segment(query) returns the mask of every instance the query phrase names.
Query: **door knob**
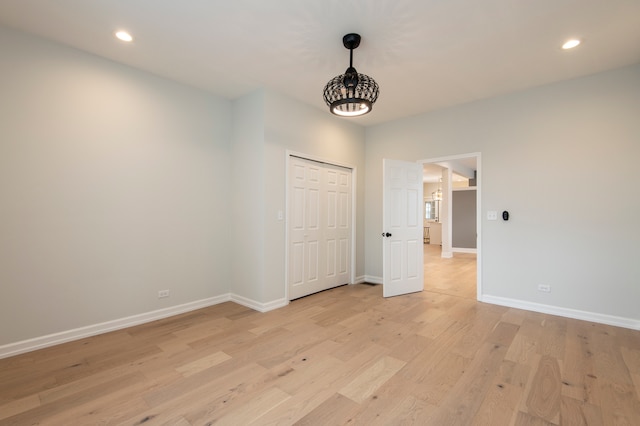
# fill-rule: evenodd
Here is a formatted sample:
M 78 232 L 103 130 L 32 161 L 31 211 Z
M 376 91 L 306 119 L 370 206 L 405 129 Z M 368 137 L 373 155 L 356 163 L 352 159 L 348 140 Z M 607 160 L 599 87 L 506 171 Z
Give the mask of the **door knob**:
M 385 237 L 391 237 L 392 235 L 393 234 L 386 232 L 388 233 L 384 233 L 383 231 L 382 236 Z

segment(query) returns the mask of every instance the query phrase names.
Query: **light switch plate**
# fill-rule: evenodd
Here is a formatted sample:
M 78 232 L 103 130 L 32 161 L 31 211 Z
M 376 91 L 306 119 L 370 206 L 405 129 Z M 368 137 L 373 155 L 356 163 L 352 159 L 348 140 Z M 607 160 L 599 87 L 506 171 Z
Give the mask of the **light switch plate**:
M 487 211 L 487 220 L 493 220 L 493 221 L 497 220 L 498 216 L 498 212 L 496 211 Z

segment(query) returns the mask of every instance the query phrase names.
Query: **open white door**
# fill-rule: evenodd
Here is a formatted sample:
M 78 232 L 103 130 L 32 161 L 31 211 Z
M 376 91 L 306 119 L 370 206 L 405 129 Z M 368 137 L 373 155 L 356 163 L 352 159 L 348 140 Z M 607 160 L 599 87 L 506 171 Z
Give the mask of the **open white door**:
M 383 230 L 382 234 L 383 242 L 383 296 L 387 297 L 422 291 L 424 286 L 423 277 L 424 273 L 423 242 L 423 177 L 422 164 L 395 160 L 383 159 Z

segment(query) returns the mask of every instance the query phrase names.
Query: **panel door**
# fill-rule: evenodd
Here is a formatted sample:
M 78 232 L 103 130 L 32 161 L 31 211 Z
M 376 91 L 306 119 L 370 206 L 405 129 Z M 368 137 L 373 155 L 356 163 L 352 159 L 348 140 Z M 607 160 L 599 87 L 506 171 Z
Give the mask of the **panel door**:
M 395 160 L 383 159 L 383 228 L 382 232 L 383 244 L 383 296 L 387 297 L 419 291 L 423 290 L 424 263 L 423 254 L 423 175 L 421 164 Z
M 341 285 L 349 283 L 351 259 L 351 170 L 314 161 L 290 157 L 289 268 L 289 300 Z

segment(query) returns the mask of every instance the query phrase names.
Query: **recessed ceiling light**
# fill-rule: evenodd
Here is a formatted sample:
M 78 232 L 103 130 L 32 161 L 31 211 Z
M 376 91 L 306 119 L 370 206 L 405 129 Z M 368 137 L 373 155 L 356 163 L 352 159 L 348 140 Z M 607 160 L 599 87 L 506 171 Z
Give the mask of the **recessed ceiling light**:
M 117 31 L 115 34 L 116 37 L 122 41 L 129 42 L 130 42 L 134 39 L 133 38 L 128 32 L 124 31 Z
M 566 50 L 567 49 L 571 49 L 577 46 L 581 43 L 581 41 L 577 39 L 572 39 L 570 40 L 569 40 L 562 45 L 562 48 Z

